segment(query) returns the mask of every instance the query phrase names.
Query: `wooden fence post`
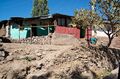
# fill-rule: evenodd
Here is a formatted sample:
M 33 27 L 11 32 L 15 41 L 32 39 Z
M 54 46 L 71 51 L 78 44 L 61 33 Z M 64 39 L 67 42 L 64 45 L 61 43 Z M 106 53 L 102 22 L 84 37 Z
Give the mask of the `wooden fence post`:
M 31 39 L 30 43 L 32 43 L 32 24 L 31 26 L 30 37 L 31 38 L 30 41 Z
M 20 25 L 18 25 L 19 29 L 19 42 L 20 40 Z

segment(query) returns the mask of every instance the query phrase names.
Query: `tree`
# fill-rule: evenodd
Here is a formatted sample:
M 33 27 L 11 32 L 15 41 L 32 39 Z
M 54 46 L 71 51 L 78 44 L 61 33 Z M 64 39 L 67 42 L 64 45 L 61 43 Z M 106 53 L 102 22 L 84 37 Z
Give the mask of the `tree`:
M 48 6 L 48 0 L 34 0 L 32 12 L 32 16 L 39 16 L 44 15 L 48 15 L 49 11 Z
M 103 31 L 108 37 L 109 40 L 107 46 L 108 48 L 110 46 L 113 39 L 118 32 L 120 32 L 120 0 L 92 0 L 91 3 L 92 7 L 94 4 L 95 10 L 95 12 L 102 18 L 101 23 L 102 24 L 104 24 L 99 27 L 103 30 Z
M 99 16 L 91 10 L 79 9 L 81 10 L 77 10 L 75 11 L 75 15 L 73 19 L 72 20 L 73 24 L 77 24 L 75 25 L 78 26 L 83 29 L 89 28 L 89 27 L 93 28 L 99 24 L 100 21 L 101 23 L 100 19 L 101 20 Z M 88 40 L 88 44 L 89 46 L 89 42 Z M 95 30 L 95 29 L 94 28 L 94 30 Z
M 75 13 L 75 15 L 72 21 L 74 23 L 78 26 L 83 28 L 86 29 L 88 27 L 90 27 L 98 25 L 100 21 L 100 17 L 95 13 L 91 10 L 81 9 L 80 10 L 76 10 Z

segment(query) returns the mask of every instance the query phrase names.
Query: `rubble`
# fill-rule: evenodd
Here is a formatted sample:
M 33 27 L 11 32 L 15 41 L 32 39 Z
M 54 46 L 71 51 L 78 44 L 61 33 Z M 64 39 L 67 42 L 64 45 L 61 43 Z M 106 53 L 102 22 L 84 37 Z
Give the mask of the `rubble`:
M 4 60 L 8 55 L 8 52 L 4 50 L 4 47 L 3 49 L 2 44 L 0 44 L 0 61 Z
M 1 61 L 0 62 L 0 79 L 40 79 L 94 79 L 98 77 L 96 76 L 100 76 L 100 77 L 109 71 L 113 70 L 114 69 L 113 65 L 110 60 L 111 56 L 111 54 L 109 57 L 102 55 L 103 53 L 100 55 L 94 51 L 91 51 L 86 48 L 87 49 L 83 48 L 75 47 L 72 45 L 45 45 L 33 44 L 29 44 L 21 43 L 23 44 L 15 43 L 6 43 L 8 44 L 3 44 L 5 50 L 8 51 L 9 51 L 9 56 L 7 56 L 5 60 Z M 113 57 L 113 54 L 112 55 Z
M 14 43 L 22 43 L 35 44 L 42 44 L 40 45 L 46 44 L 50 44 L 50 37 L 46 36 L 32 36 L 34 37 L 30 37 L 25 39 L 16 40 L 12 39 L 11 41 Z
M 118 49 L 109 49 L 107 53 L 104 51 L 98 48 L 97 48 L 94 50 L 90 49 L 86 47 L 79 47 L 80 42 L 79 39 L 77 39 L 70 35 L 53 33 L 55 34 L 46 36 L 35 37 L 19 40 L 13 40 L 14 43 L 4 43 L 0 45 L 1 46 L 0 48 L 1 52 L 0 53 L 0 57 L 4 57 L 0 59 L 3 61 L 0 61 L 0 79 L 96 79 L 94 78 L 103 79 L 106 75 L 106 73 L 108 73 L 117 67 L 117 60 L 120 60 L 120 50 Z M 9 53 L 5 53 L 5 51 L 9 51 Z M 52 35 L 52 39 L 51 37 Z
M 12 42 L 15 43 L 22 43 L 35 44 L 45 45 L 46 44 L 51 45 L 49 44 L 60 45 L 69 45 L 80 46 L 80 41 L 78 39 L 71 35 L 66 34 L 52 33 L 54 34 L 50 34 L 47 36 L 35 36 L 24 39 L 16 40 L 11 39 Z

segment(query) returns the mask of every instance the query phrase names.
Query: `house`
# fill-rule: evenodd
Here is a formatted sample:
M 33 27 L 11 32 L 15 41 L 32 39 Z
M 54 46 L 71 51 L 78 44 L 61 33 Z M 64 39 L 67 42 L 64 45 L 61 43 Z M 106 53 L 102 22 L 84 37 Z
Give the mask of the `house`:
M 73 28 L 69 27 L 70 22 L 71 24 L 72 18 L 74 16 L 72 16 L 61 14 L 55 13 L 57 14 L 48 15 L 44 15 L 36 17 L 25 18 L 21 17 L 11 17 L 10 20 L 5 20 L 0 22 L 0 29 L 1 27 L 0 32 L 1 36 L 10 37 L 8 38 L 15 39 L 23 39 L 34 36 L 45 36 L 49 34 L 50 33 L 56 32 L 57 33 L 68 34 L 72 35 L 77 38 L 85 38 L 87 36 L 91 37 L 92 32 L 91 32 L 92 30 L 90 29 L 86 30 L 79 28 Z
M 111 29 L 110 22 L 109 21 L 103 21 L 104 24 L 101 25 L 102 28 L 104 29 L 104 31 L 101 28 L 99 28 L 96 30 L 96 33 L 94 33 L 94 31 L 92 31 L 92 35 L 96 35 L 97 37 L 108 37 L 108 35 L 106 34 L 109 31 L 109 33 L 112 32 L 112 30 L 113 30 L 113 33 L 115 30 L 119 30 L 120 29 L 120 22 L 119 21 L 115 23 L 114 21 L 115 25 L 113 29 Z M 116 36 L 120 35 L 120 31 L 116 34 Z M 104 31 L 106 31 L 104 32 Z M 104 27 L 104 28 L 103 27 Z M 105 33 L 106 32 L 106 33 Z
M 68 27 L 69 23 L 71 22 L 71 18 L 72 16 L 65 15 L 61 14 L 55 14 L 51 15 L 45 15 L 37 17 L 26 18 L 18 17 L 11 17 L 10 20 L 2 21 L 0 23 L 0 29 L 1 27 L 0 32 L 1 36 L 9 37 L 13 39 L 23 39 L 34 36 L 42 36 L 49 35 L 47 34 L 51 32 L 53 33 L 55 29 L 56 26 L 63 26 Z
M 0 21 L 0 37 L 5 36 L 7 36 L 8 32 L 8 30 L 7 30 L 9 23 L 8 25 L 9 20 L 2 20 L 4 21 Z

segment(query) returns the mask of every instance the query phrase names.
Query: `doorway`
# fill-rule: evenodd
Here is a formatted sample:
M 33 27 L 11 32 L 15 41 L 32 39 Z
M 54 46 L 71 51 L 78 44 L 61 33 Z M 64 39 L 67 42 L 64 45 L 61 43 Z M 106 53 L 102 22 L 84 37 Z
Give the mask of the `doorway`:
M 80 29 L 80 38 L 85 38 L 85 29 L 81 28 Z
M 37 27 L 32 27 L 32 36 L 37 36 Z

